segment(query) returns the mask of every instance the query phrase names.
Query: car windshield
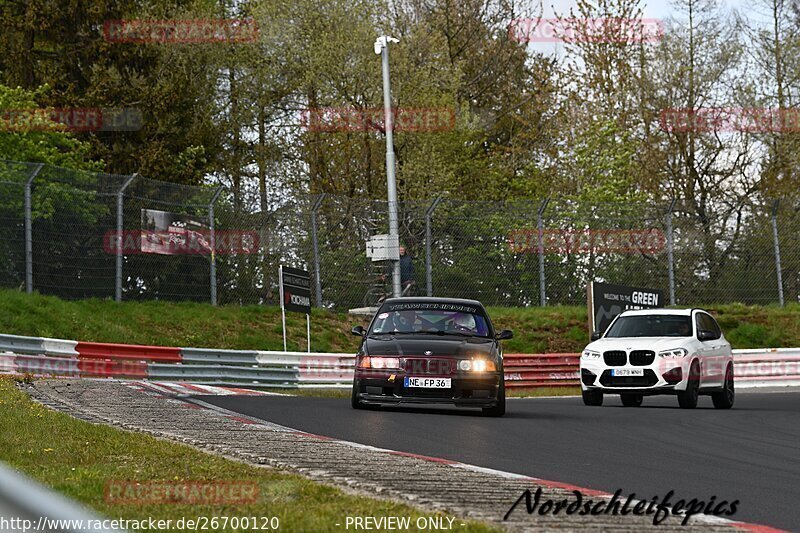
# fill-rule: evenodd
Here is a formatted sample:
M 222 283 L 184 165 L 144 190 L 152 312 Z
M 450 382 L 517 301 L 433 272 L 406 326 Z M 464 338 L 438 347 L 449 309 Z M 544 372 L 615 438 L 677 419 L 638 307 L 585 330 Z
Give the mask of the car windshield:
M 452 304 L 388 304 L 381 308 L 370 329 L 370 335 L 387 334 L 429 334 L 490 337 L 490 329 L 487 320 L 480 310 L 472 306 L 464 306 Z
M 608 330 L 605 336 L 607 338 L 636 337 L 687 337 L 692 335 L 690 316 L 654 314 L 655 315 L 640 315 L 619 317 Z

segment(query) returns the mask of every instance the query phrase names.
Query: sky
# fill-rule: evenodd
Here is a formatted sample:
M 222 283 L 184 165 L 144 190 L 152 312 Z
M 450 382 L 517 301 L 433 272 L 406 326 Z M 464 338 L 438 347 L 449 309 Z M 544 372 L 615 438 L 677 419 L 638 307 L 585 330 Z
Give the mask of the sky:
M 566 15 L 571 7 L 575 8 L 576 0 L 529 0 L 530 7 L 527 15 L 534 17 L 538 17 L 541 8 L 543 18 L 551 18 L 557 14 Z M 659 19 L 664 20 L 672 18 L 679 20 L 684 18 L 673 0 L 652 0 L 643 2 L 643 19 Z M 731 12 L 736 9 L 740 15 L 751 18 L 755 22 L 761 18 L 756 10 L 752 8 L 753 0 L 719 0 L 718 4 L 722 12 Z M 559 43 L 540 43 L 536 42 L 529 45 L 532 50 L 547 53 L 555 53 L 559 56 L 563 51 L 563 45 Z
M 669 17 L 675 11 L 674 4 L 671 0 L 653 0 L 645 2 L 644 17 L 663 18 Z M 551 16 L 557 11 L 567 12 L 570 7 L 574 7 L 576 3 L 574 0 L 530 0 L 533 6 L 544 5 L 544 17 Z M 742 0 L 720 0 L 719 5 L 726 7 L 732 7 L 736 8 L 747 5 L 749 3 Z

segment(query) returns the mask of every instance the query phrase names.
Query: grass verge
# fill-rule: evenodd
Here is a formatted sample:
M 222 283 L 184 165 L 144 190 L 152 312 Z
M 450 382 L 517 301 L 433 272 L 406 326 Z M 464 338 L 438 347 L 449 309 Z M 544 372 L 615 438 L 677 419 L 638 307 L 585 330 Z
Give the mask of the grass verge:
M 62 338 L 88 341 L 154 345 L 238 349 L 282 350 L 281 314 L 279 308 L 260 306 L 227 306 L 213 307 L 208 304 L 162 302 L 117 302 L 96 299 L 69 301 L 37 294 L 29 295 L 11 289 L 0 289 L 0 333 Z M 587 316 L 585 306 L 553 306 L 542 308 L 490 308 L 489 312 L 497 329 L 513 329 L 515 337 L 504 343 L 506 353 L 579 352 L 588 341 Z M 785 307 L 732 305 L 707 307 L 718 319 L 733 348 L 800 347 L 800 304 L 790 304 Z M 366 325 L 369 319 L 318 309 L 312 309 L 312 350 L 320 352 L 355 352 L 359 340 L 348 333 L 354 324 Z M 290 312 L 287 316 L 288 346 L 290 350 L 306 350 L 306 326 L 304 317 Z
M 218 516 L 239 517 L 277 517 L 282 531 L 342 531 L 346 516 L 395 516 L 410 517 L 413 524 L 420 516 L 446 516 L 423 513 L 404 504 L 346 494 L 338 489 L 309 480 L 301 476 L 269 468 L 255 467 L 141 433 L 127 432 L 108 426 L 91 424 L 48 409 L 33 401 L 8 378 L 0 377 L 0 460 L 59 492 L 84 504 L 111 519 L 143 520 L 152 517 L 157 520 Z M 146 482 L 220 482 L 229 481 L 253 483 L 258 487 L 256 502 L 238 505 L 171 503 L 141 504 L 109 502 L 104 496 L 109 480 Z M 471 532 L 497 531 L 484 524 L 456 519 L 453 524 L 465 523 L 458 531 Z M 231 528 L 217 527 L 221 531 L 235 531 Z

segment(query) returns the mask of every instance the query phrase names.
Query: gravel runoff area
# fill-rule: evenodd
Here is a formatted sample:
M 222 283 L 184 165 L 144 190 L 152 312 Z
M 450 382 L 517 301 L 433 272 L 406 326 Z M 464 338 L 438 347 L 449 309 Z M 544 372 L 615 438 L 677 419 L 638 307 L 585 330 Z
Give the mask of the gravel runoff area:
M 206 451 L 257 465 L 288 470 L 357 494 L 397 500 L 430 511 L 444 511 L 458 517 L 480 520 L 513 531 L 639 531 L 647 529 L 662 531 L 732 531 L 739 528 L 731 523 L 723 523 L 711 517 L 693 517 L 687 526 L 680 526 L 680 517 L 671 516 L 655 527 L 651 516 L 597 516 L 528 514 L 522 501 L 506 522 L 502 518 L 524 490 L 543 487 L 543 500 L 574 500 L 571 487 L 558 488 L 552 483 L 464 465 L 447 463 L 314 436 L 147 390 L 130 383 L 107 380 L 44 380 L 24 387 L 32 398 L 45 405 L 91 423 L 103 423 L 184 443 Z M 596 501 L 603 496 L 583 494 Z

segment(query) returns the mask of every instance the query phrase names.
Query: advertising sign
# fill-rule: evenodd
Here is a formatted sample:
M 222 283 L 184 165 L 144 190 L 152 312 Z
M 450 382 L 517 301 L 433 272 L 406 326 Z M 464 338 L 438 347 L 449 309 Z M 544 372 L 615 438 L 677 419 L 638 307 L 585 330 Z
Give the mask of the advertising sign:
M 664 306 L 664 299 L 662 290 L 647 288 L 639 288 L 605 283 L 591 282 L 588 288 L 588 301 L 590 330 L 604 332 L 614 318 L 624 311 L 628 310 L 658 308 Z

